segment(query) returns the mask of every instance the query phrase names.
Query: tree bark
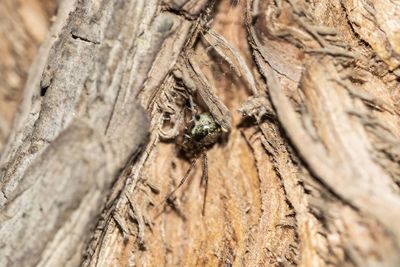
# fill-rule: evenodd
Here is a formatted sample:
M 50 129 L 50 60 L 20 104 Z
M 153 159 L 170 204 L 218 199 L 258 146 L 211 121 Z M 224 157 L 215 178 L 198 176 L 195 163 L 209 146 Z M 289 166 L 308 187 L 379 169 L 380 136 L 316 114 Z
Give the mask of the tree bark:
M 9 266 L 345 266 L 400 266 L 400 194 L 399 91 L 400 37 L 400 6 L 392 1 L 337 0 L 333 1 L 209 1 L 205 0 L 133 1 L 74 1 L 60 1 L 57 17 L 32 66 L 20 108 L 0 159 L 0 266 Z M 190 108 L 190 99 L 200 111 L 211 111 L 219 125 L 230 129 L 222 140 L 207 150 L 208 166 L 208 187 L 204 216 L 202 212 L 205 186 L 201 181 L 204 169 L 200 159 L 172 200 L 166 198 L 178 185 L 191 165 L 190 158 L 182 154 L 178 139 L 187 123 L 185 116 Z
M 0 4 L 0 51 L 2 58 L 0 61 L 0 150 L 2 149 L 6 138 L 9 134 L 13 118 L 21 98 L 29 67 L 37 51 L 38 44 L 43 41 L 47 34 L 50 22 L 50 18 L 54 12 L 54 3 L 50 0 L 43 1 L 35 0 L 2 0 Z

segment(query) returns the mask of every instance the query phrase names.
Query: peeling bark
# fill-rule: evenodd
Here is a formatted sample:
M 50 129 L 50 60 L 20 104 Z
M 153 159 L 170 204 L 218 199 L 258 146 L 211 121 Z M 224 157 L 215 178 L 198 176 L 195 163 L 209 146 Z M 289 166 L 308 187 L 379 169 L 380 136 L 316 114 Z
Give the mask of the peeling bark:
M 263 266 L 400 266 L 399 187 L 400 183 L 399 146 L 399 6 L 392 1 L 256 1 L 169 1 L 63 1 L 59 13 L 31 71 L 20 110 L 0 160 L 1 188 L 0 265 L 7 266 Z M 209 111 L 227 133 L 220 142 L 208 149 L 208 190 L 204 217 L 202 211 L 205 186 L 201 181 L 204 169 L 199 158 L 188 179 L 171 199 L 166 199 L 190 168 L 192 155 L 182 153 L 178 140 L 194 111 Z

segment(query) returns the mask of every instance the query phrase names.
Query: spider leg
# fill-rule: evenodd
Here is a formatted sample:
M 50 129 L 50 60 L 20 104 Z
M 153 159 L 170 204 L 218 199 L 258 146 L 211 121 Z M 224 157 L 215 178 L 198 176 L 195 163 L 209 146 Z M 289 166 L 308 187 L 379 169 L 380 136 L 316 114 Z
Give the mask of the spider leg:
M 205 214 L 205 211 L 206 201 L 208 190 L 208 159 L 206 151 L 204 151 L 202 152 L 203 160 L 203 172 L 201 181 L 204 181 L 205 183 L 205 187 L 203 201 L 202 212 L 202 216 L 206 215 Z
M 191 165 L 184 176 L 181 180 L 177 187 L 171 192 L 168 195 L 165 199 L 165 202 L 169 202 L 167 201 L 172 199 L 171 198 L 174 194 L 185 182 L 189 176 L 189 175 L 194 168 L 196 164 L 198 157 L 196 157 L 191 161 Z
M 192 158 L 191 165 L 185 174 L 176 188 L 168 194 L 166 198 L 157 206 L 163 206 L 163 209 L 153 218 L 155 219 L 159 217 L 165 210 L 166 206 L 168 206 L 172 208 L 178 215 L 180 217 L 184 220 L 186 220 L 186 219 L 180 211 L 175 205 L 173 196 L 178 189 L 183 185 L 189 176 L 191 172 L 194 168 L 196 164 L 198 157 Z
M 188 220 L 186 218 L 186 217 L 183 212 L 179 209 L 175 203 L 176 198 L 172 199 L 170 198 L 166 200 L 166 204 L 183 220 L 184 221 Z
M 166 198 L 160 205 L 164 204 L 163 205 L 163 208 L 154 216 L 153 220 L 155 220 L 166 211 L 166 208 L 169 207 L 184 221 L 186 221 L 187 220 L 185 216 L 182 211 L 178 208 L 175 202 L 176 198 L 176 197 L 169 196 L 169 198 Z

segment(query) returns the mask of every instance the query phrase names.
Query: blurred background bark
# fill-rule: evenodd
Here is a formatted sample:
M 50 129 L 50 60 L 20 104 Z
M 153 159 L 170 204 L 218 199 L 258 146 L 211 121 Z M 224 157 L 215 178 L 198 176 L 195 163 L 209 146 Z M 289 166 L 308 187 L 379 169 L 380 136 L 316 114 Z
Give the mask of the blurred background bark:
M 20 0 L 16 1 L 10 0 L 5 0 L 0 2 L 0 51 L 2 58 L 0 61 L 0 149 L 1 149 L 10 130 L 11 125 L 19 103 L 21 99 L 29 68 L 37 52 L 38 46 L 46 37 L 51 22 L 51 18 L 55 13 L 56 1 L 52 0 Z
M 399 119 L 400 75 L 400 4 L 393 1 L 336 0 L 332 1 L 257 0 L 237 1 L 127 1 L 4 1 L 0 2 L 0 167 L 1 190 L 0 199 L 0 266 L 371 266 L 400 266 L 400 191 L 400 123 Z M 182 92 L 182 82 L 172 73 L 183 56 L 197 63 L 210 87 L 231 112 L 232 126 L 228 137 L 207 151 L 209 162 L 209 185 L 205 216 L 201 214 L 204 186 L 199 186 L 203 169 L 200 160 L 189 179 L 177 193 L 174 205 L 163 205 L 166 196 L 175 188 L 191 163 L 179 154 L 179 146 L 164 134 L 172 128 L 185 104 L 178 92 Z M 198 106 L 208 109 L 194 92 L 193 97 Z M 26 84 L 28 69 L 32 63 L 29 79 Z M 13 127 L 12 122 L 22 97 Z

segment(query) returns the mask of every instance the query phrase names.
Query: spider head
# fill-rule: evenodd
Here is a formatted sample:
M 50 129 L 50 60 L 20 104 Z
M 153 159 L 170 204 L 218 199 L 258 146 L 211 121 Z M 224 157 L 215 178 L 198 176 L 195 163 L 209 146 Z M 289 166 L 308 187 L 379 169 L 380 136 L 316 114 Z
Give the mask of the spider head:
M 221 128 L 216 122 L 212 116 L 209 112 L 205 112 L 195 116 L 192 128 L 190 130 L 189 134 L 192 139 L 201 146 L 207 146 L 216 143 L 222 132 Z

